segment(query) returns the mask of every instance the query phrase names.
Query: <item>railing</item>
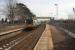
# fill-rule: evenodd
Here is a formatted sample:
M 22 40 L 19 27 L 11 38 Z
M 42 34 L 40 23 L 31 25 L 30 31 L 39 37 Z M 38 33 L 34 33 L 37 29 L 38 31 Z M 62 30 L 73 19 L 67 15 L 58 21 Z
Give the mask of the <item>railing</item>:
M 69 35 L 74 38 L 75 38 L 75 23 L 67 22 L 54 20 L 53 22 L 52 20 L 50 24 L 57 26 L 56 27 L 60 28 Z

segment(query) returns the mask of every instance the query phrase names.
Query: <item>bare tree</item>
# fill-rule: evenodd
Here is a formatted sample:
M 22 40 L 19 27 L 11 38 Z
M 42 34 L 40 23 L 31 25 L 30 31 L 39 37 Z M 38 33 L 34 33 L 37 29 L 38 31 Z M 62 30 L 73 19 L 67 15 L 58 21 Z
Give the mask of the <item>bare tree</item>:
M 29 8 L 27 8 L 27 6 L 22 3 L 17 3 L 17 1 L 15 0 L 7 0 L 6 3 L 7 3 L 6 6 L 8 11 L 8 15 L 7 15 L 9 20 L 10 20 L 11 23 L 14 23 L 14 20 L 17 19 L 23 22 L 25 22 L 25 19 L 28 18 L 32 19 L 32 17 L 34 17 L 33 13 L 31 12 Z
M 16 0 L 6 0 L 6 5 L 8 12 L 7 17 L 8 15 L 8 19 L 9 19 L 11 23 L 14 23 L 14 19 L 15 15 L 14 17 L 14 12 L 16 5 Z

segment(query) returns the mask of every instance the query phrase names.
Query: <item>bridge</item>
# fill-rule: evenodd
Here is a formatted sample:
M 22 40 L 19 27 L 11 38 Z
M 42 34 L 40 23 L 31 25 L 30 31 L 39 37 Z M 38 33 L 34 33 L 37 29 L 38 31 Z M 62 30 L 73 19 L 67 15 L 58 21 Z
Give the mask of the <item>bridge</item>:
M 33 19 L 50 19 L 50 17 L 36 17 Z

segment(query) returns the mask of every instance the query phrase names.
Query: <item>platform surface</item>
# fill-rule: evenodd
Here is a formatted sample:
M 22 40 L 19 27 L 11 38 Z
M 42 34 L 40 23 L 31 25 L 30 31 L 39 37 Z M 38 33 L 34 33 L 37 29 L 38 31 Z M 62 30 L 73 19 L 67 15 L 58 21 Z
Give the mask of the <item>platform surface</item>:
M 53 43 L 51 34 L 50 25 L 46 24 L 46 27 L 43 33 L 42 34 L 42 35 L 36 45 L 34 49 L 35 50 L 53 50 Z
M 16 25 L 14 26 L 8 26 L 5 28 L 1 28 L 0 31 L 0 35 L 6 34 L 10 32 L 14 32 L 15 31 L 20 30 L 26 27 L 25 25 Z

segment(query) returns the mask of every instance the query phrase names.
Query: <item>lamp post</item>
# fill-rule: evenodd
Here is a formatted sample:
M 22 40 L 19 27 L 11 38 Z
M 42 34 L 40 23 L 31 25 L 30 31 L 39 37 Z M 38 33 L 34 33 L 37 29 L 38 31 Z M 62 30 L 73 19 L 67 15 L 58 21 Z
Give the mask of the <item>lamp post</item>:
M 75 8 L 73 8 L 74 15 L 73 18 L 74 20 L 75 14 Z
M 58 16 L 58 4 L 55 4 L 56 8 L 56 19 Z

